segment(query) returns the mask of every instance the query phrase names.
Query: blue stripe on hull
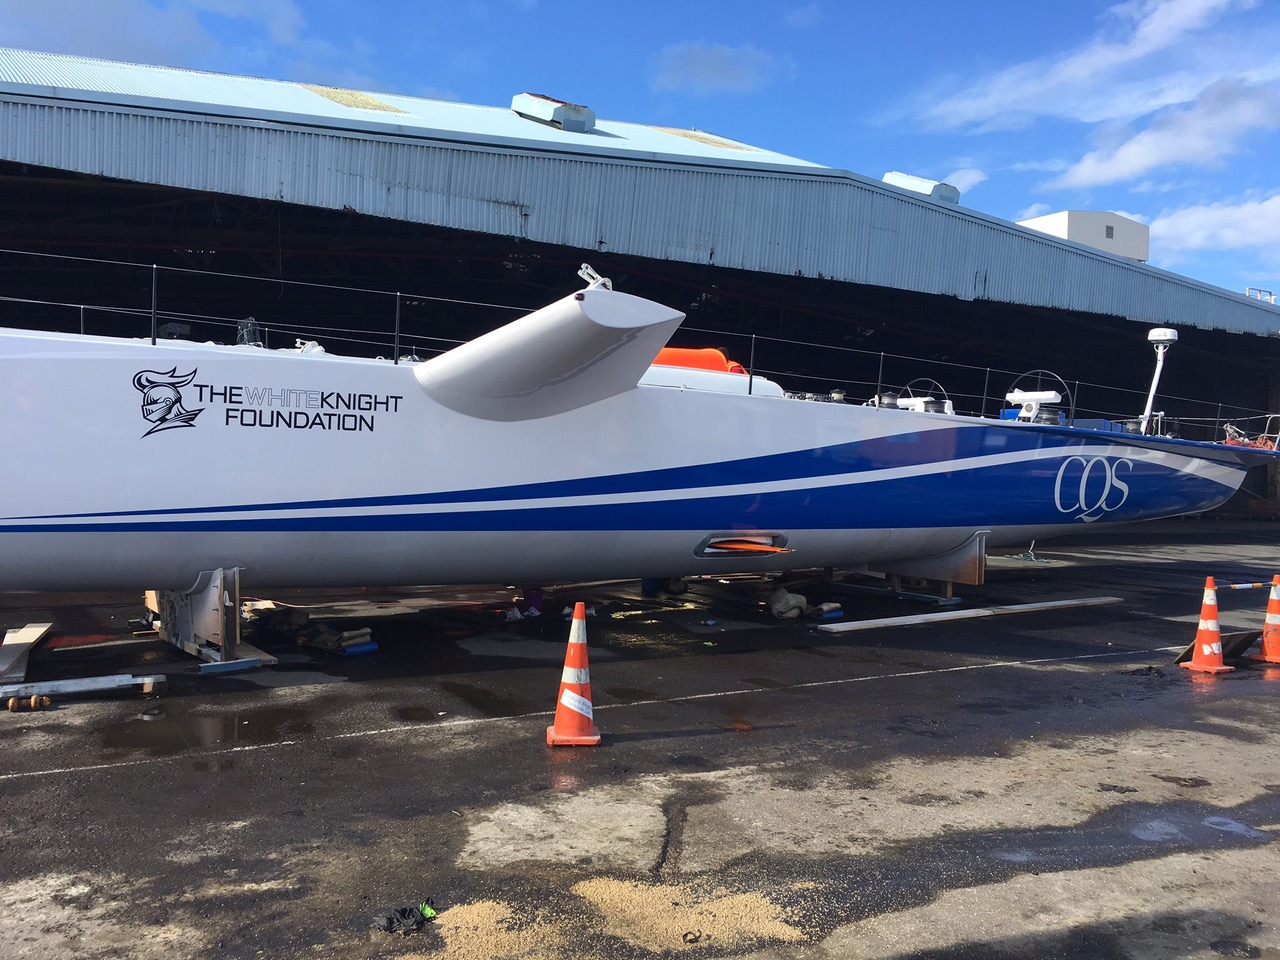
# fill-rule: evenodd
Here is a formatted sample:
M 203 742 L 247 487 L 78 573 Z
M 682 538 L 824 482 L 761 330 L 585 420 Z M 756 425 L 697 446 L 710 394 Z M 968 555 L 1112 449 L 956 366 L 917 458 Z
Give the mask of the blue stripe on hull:
M 966 527 L 1057 524 L 1065 522 L 1126 521 L 1205 509 L 1222 501 L 1230 490 L 1217 481 L 1150 463 L 1118 457 L 1071 456 L 928 474 L 793 490 L 697 497 L 695 491 L 676 490 L 670 498 L 639 502 L 434 512 L 165 520 L 121 519 L 100 523 L 28 523 L 7 525 L 0 529 L 17 532 L 272 531 L 450 531 L 792 529 L 854 530 L 879 528 Z
M 1060 461 L 1053 457 L 1035 462 L 1035 451 L 1054 450 L 1066 456 L 1086 445 L 1135 446 L 1204 459 L 1231 467 L 1242 468 L 1233 450 L 1212 444 L 1162 441 L 1088 433 L 1049 426 L 969 425 L 899 434 L 824 447 L 721 462 L 576 479 L 419 494 L 128 511 L 13 517 L 9 520 L 59 520 L 295 511 L 368 509 L 494 503 L 516 500 L 541 500 L 668 492 L 674 500 L 697 496 L 699 489 L 866 475 L 875 471 L 933 467 L 956 462 L 959 470 L 920 478 L 928 487 L 927 493 L 898 480 L 902 494 L 882 495 L 874 510 L 893 512 L 890 496 L 956 499 L 950 478 L 966 477 L 962 462 L 976 457 L 1023 454 L 1028 458 L 1004 469 L 986 468 L 975 472 L 982 484 L 968 482 L 966 495 L 981 499 L 1004 498 L 1005 503 L 989 505 L 1003 511 L 1029 496 L 1043 507 L 1045 494 L 1034 482 L 1041 469 L 1049 471 L 1050 483 Z M 299 517 L 295 520 L 179 521 L 93 525 L 92 529 L 115 530 L 160 529 L 387 529 L 373 524 L 387 523 L 401 529 L 421 529 L 411 517 L 389 515 L 383 520 L 350 517 L 349 521 Z M 990 522 L 983 503 L 971 500 L 924 525 L 944 525 L 950 522 Z M 715 514 L 741 519 L 742 507 L 724 505 L 736 498 L 699 499 L 703 511 L 715 503 Z M 571 519 L 590 507 L 563 508 L 571 529 L 607 529 L 610 525 L 587 524 Z M 797 494 L 768 494 L 770 508 L 792 515 L 789 506 Z M 549 529 L 560 525 L 560 520 L 545 520 L 536 526 L 500 524 L 483 529 Z M 1034 521 L 1061 520 L 1061 513 L 1039 511 Z M 439 518 L 434 529 L 461 529 Z M 42 523 L 2 529 L 47 529 Z M 878 515 L 862 510 L 857 516 L 877 522 Z M 1186 488 L 1180 486 L 1176 504 L 1182 504 Z M 828 528 L 845 527 L 843 523 L 824 523 Z M 769 525 L 792 525 L 778 519 Z M 949 486 L 937 488 L 941 476 Z M 819 496 L 817 490 L 797 496 Z M 1166 504 L 1155 512 L 1175 509 Z M 712 520 L 695 526 L 715 526 Z
M 877 470 L 917 466 L 983 455 L 991 451 L 981 428 L 967 427 L 908 433 L 829 446 L 756 457 L 620 474 L 434 493 L 184 508 L 155 511 L 126 511 L 55 515 L 60 518 L 123 516 L 158 516 L 176 514 L 419 506 L 519 500 L 555 499 L 666 491 L 684 493 L 706 487 L 768 483 L 859 474 Z M 1026 438 L 1009 436 L 1020 443 L 1001 444 L 1000 452 L 1031 451 L 1043 445 Z

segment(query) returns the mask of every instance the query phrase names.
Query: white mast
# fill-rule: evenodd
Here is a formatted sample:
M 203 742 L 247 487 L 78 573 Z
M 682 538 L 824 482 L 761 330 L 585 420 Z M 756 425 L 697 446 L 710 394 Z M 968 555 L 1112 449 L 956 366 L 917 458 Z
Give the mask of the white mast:
M 1165 355 L 1171 345 L 1178 341 L 1178 335 L 1176 330 L 1169 328 L 1156 328 L 1149 331 L 1148 339 L 1155 349 L 1157 360 L 1151 385 L 1145 408 L 1140 423 L 1139 434 L 1146 435 L 1148 431 L 1149 422 L 1151 418 L 1155 395 L 1162 370 Z

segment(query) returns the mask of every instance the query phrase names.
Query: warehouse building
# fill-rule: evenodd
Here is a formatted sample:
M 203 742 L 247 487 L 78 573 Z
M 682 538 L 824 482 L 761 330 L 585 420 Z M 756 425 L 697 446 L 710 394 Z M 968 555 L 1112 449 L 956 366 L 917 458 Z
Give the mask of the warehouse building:
M 1140 258 L 992 217 L 955 203 L 956 196 L 825 167 L 712 134 L 601 119 L 588 107 L 514 90 L 510 106 L 490 107 L 7 49 L 0 51 L 0 179 L 4 198 L 1 323 L 114 333 L 136 319 L 105 309 L 157 310 L 174 332 L 213 337 L 205 328 L 249 317 L 279 338 L 316 325 L 351 351 L 428 353 L 498 325 L 513 314 L 482 305 L 534 308 L 573 289 L 584 260 L 623 289 L 684 309 L 686 342 L 711 340 L 802 388 L 840 386 L 855 395 L 923 376 L 974 400 L 1002 393 L 1010 374 L 1051 366 L 1090 409 L 1110 415 L 1139 412 L 1153 359 L 1145 337 L 1150 326 L 1176 327 L 1182 335 L 1161 381 L 1170 411 L 1191 421 L 1207 412 L 1190 400 L 1208 396 L 1238 418 L 1280 408 L 1280 313 L 1274 304 L 1148 266 Z M 1094 390 L 1109 383 L 1126 383 L 1133 396 Z M 959 365 L 985 370 L 980 388 Z

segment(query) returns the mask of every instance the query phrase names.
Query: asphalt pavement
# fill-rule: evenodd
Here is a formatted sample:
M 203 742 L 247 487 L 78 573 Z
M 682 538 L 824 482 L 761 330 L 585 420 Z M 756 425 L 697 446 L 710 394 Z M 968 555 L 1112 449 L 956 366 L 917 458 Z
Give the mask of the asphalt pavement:
M 1166 521 L 991 556 L 986 585 L 958 588 L 955 605 L 812 578 L 689 580 L 686 593 L 644 597 L 634 582 L 550 589 L 538 618 L 504 619 L 514 594 L 493 588 L 264 592 L 339 631 L 368 627 L 377 652 L 345 657 L 295 643 L 296 635 L 251 626 L 251 641 L 280 662 L 241 673 L 201 675 L 192 658 L 130 628 L 139 597 L 0 594 L 0 628 L 52 620 L 51 642 L 31 657 L 29 680 L 127 672 L 164 675 L 161 690 L 57 698 L 48 709 L 0 713 L 0 956 L 7 958 L 444 958 L 988 958 L 1280 958 L 1276 910 L 1280 872 L 1280 670 L 1245 660 L 1220 677 L 1192 673 L 1173 661 L 1196 636 L 1206 575 L 1223 584 L 1268 581 L 1280 571 L 1280 524 L 1209 519 Z M 562 611 L 581 600 L 593 610 L 585 623 L 598 747 L 547 747 L 570 627 Z M 1218 591 L 1223 633 L 1260 632 L 1268 590 Z M 840 603 L 839 616 L 777 620 L 766 604 L 779 585 L 816 603 Z M 431 902 L 435 916 L 407 934 L 377 928 L 392 911 Z M 1047 603 L 1053 608 L 947 620 L 937 615 Z M 874 620 L 891 622 L 837 633 L 824 629 Z

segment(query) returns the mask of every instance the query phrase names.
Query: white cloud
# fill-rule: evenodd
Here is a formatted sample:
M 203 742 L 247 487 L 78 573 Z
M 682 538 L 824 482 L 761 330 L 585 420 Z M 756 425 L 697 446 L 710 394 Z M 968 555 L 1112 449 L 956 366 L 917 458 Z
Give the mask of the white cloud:
M 962 194 L 988 179 L 988 175 L 981 170 L 973 167 L 967 167 L 954 171 L 944 178 L 944 182 L 956 187 Z
M 815 26 L 821 20 L 821 4 L 814 0 L 802 6 L 794 7 L 788 7 L 784 12 L 784 21 L 788 27 L 796 29 L 803 29 Z
M 1182 46 L 1232 8 L 1252 6 L 1254 0 L 1143 0 L 1115 5 L 1107 12 L 1125 23 L 1119 36 L 1096 35 L 1089 43 L 1057 57 L 1047 57 L 1016 64 L 944 97 L 920 111 L 925 121 L 942 129 L 973 128 L 978 130 L 1017 129 L 1038 116 L 1051 116 L 1091 122 L 1132 118 L 1186 100 L 1222 74 L 1220 64 L 1207 71 L 1188 67 L 1170 71 L 1164 54 L 1173 47 Z M 1243 63 L 1249 54 L 1243 51 L 1238 62 Z M 1139 66 L 1144 76 L 1131 76 Z
M 265 26 L 272 41 L 285 45 L 291 45 L 297 42 L 305 26 L 305 20 L 293 0 L 187 0 L 187 5 L 196 10 L 208 12 L 231 18 L 261 23 Z M 172 8 L 183 4 L 174 3 Z
M 1090 152 L 1047 186 L 1054 188 L 1086 187 L 1133 179 L 1159 167 L 1171 164 L 1213 165 L 1237 150 L 1237 142 L 1245 133 L 1280 126 L 1280 91 L 1250 86 L 1234 80 L 1225 80 L 1208 87 L 1191 109 L 1168 112 L 1160 116 L 1147 128 L 1115 147 Z
M 40 0 L 0 0 L 0 37 L 6 45 L 47 52 L 194 69 L 221 70 L 365 89 L 381 89 L 368 66 L 378 61 L 372 49 L 357 38 L 348 38 L 339 46 L 312 32 L 296 0 Z
M 1241 250 L 1255 248 L 1260 250 L 1280 244 L 1280 192 L 1267 197 L 1198 205 L 1163 213 L 1150 223 L 1152 244 L 1173 251 L 1200 251 Z
M 1109 14 L 1133 20 L 1136 25 L 1131 42 L 1127 45 L 1133 54 L 1142 55 L 1162 50 L 1178 40 L 1187 33 L 1201 27 L 1215 14 L 1233 5 L 1232 0 L 1128 0 L 1109 9 Z M 1248 0 L 1240 6 L 1251 7 L 1256 5 L 1256 0 Z
M 1146 180 L 1128 187 L 1129 192 L 1141 194 L 1146 193 L 1171 193 L 1196 188 L 1201 185 L 1192 180 L 1170 181 L 1158 181 Z
M 45 52 L 173 66 L 188 66 L 214 53 L 219 46 L 201 23 L 197 12 L 191 5 L 178 2 L 159 9 L 144 0 L 44 0 L 36 4 L 29 0 L 0 0 L 0 34 L 5 45 Z
M 293 0 L 142 0 L 0 0 L 0 34 L 5 45 L 47 52 L 182 67 L 210 67 L 228 50 L 216 38 L 210 22 L 219 17 L 234 21 L 256 46 L 235 52 L 252 62 L 262 46 L 292 50 L 305 45 L 306 20 Z
M 1039 161 L 1020 161 L 1009 165 L 1008 169 L 1015 172 L 1061 172 L 1068 168 L 1069 162 L 1059 159 L 1050 159 Z
M 1053 208 L 1049 205 L 1044 203 L 1034 203 L 1024 209 L 1016 215 L 1015 220 L 1020 221 L 1037 218 L 1051 212 Z
M 737 47 L 701 42 L 686 42 L 666 47 L 659 53 L 653 87 L 661 91 L 681 91 L 701 95 L 724 92 L 733 93 L 749 93 L 767 85 L 783 66 L 776 58 L 748 43 Z
M 1145 224 L 1149 223 L 1150 219 L 1148 215 L 1121 210 L 1113 209 L 1111 212 L 1117 215 Z

